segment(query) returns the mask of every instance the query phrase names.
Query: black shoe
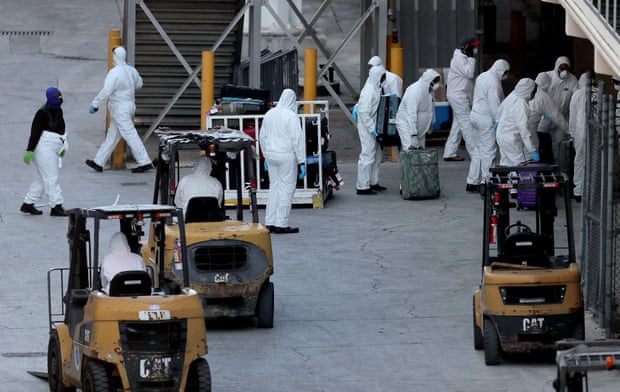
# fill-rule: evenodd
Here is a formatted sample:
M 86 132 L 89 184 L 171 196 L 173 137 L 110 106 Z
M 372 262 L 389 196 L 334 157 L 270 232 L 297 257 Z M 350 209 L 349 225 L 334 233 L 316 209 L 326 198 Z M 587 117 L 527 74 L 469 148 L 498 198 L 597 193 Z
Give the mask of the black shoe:
M 297 233 L 299 232 L 299 228 L 288 226 L 290 227 L 274 227 L 274 229 L 273 233 L 278 234 L 282 234 Z
M 582 196 L 573 195 L 573 197 L 576 202 L 577 203 L 581 203 L 582 199 Z
M 375 184 L 370 186 L 370 189 L 376 191 L 383 191 L 387 190 L 387 188 L 378 184 Z
M 276 227 L 277 226 L 270 225 L 266 225 L 266 228 L 270 231 L 268 232 L 273 233 L 275 231 Z
M 98 172 L 102 172 L 103 170 L 104 169 L 93 161 L 93 160 L 88 159 L 85 161 L 86 165 L 87 165 L 93 169 Z
M 359 189 L 356 191 L 357 195 L 376 195 L 377 193 L 371 189 L 369 188 L 370 189 L 365 189 L 361 190 Z
M 144 165 L 136 167 L 131 170 L 132 173 L 141 173 L 151 169 L 153 169 L 153 165 L 149 163 L 149 164 Z
M 41 215 L 42 213 L 43 212 L 35 208 L 34 204 L 23 203 L 20 208 L 20 211 L 24 213 L 27 213 L 33 215 Z
M 68 216 L 68 214 L 65 210 L 61 204 L 59 204 L 55 206 L 50 210 L 50 215 L 53 216 L 59 216 L 63 217 L 64 216 Z
M 479 191 L 479 187 L 478 185 L 468 184 L 466 186 L 466 192 L 471 193 L 478 193 Z

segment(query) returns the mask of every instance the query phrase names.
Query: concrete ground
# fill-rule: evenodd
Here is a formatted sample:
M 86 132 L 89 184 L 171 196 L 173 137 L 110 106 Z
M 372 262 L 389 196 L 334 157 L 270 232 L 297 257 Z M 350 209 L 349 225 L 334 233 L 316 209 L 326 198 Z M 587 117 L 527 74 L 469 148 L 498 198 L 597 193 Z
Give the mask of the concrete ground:
M 346 185 L 322 209 L 294 208 L 290 222 L 302 229 L 299 235 L 272 236 L 275 264 L 275 328 L 262 330 L 246 324 L 208 323 L 209 360 L 215 391 L 525 391 L 551 391 L 556 366 L 546 358 L 515 358 L 497 367 L 485 367 L 482 352 L 473 350 L 471 296 L 480 280 L 481 198 L 464 192 L 467 163 L 440 162 L 441 198 L 425 201 L 403 201 L 398 194 L 398 163 L 382 163 L 381 182 L 389 189 L 379 196 L 356 196 L 354 188 L 358 148 L 356 130 L 337 111 L 332 116 L 333 144 Z M 112 204 L 118 195 L 121 202 L 150 203 L 155 173 L 132 174 L 129 170 L 95 172 L 84 165 L 84 159 L 93 157 L 104 136 L 104 113 L 88 115 L 88 107 L 106 75 L 106 30 L 120 27 L 120 0 L 104 2 L 92 0 L 50 2 L 44 8 L 35 0 L 3 1 L 0 22 L 6 32 L 33 31 L 32 35 L 0 34 L 0 81 L 4 92 L 0 97 L 0 181 L 0 243 L 3 249 L 0 279 L 0 391 L 46 391 L 47 383 L 28 374 L 27 370 L 45 371 L 48 333 L 46 272 L 51 268 L 68 264 L 67 219 L 50 217 L 48 206 L 43 206 L 44 216 L 25 216 L 18 211 L 36 169 L 21 162 L 33 114 L 44 101 L 44 89 L 51 84 L 62 88 L 70 148 L 63 162 L 61 182 L 67 208 Z M 606 379 L 593 376 L 594 390 L 609 390 L 618 373 L 605 373 Z M 603 336 L 589 317 L 586 335 L 591 339 Z

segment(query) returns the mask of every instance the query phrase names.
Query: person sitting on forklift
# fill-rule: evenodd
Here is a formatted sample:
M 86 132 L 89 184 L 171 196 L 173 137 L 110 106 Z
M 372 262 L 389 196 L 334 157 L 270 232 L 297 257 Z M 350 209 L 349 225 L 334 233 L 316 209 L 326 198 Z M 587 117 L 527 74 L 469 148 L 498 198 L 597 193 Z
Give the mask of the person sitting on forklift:
M 222 210 L 223 196 L 223 187 L 221 182 L 216 178 L 211 175 L 212 169 L 212 162 L 210 158 L 206 157 L 201 157 L 196 163 L 191 173 L 183 177 L 179 182 L 176 190 L 175 201 L 175 205 L 182 208 L 185 212 L 185 223 L 207 221 L 220 221 L 224 219 L 224 214 Z
M 110 239 L 110 245 L 111 253 L 105 256 L 102 262 L 100 274 L 102 289 L 106 294 L 109 294 L 110 283 L 116 274 L 125 271 L 134 271 L 138 270 L 145 271 L 146 269 L 143 259 L 138 255 L 131 252 L 127 239 L 124 233 L 120 232 L 115 232 Z

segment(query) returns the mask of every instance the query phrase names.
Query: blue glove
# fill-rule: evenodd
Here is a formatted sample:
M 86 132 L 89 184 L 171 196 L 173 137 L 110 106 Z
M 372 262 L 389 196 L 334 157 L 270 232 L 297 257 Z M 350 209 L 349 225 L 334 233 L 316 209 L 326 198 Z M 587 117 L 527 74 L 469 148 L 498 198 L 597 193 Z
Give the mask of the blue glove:
M 378 138 L 379 134 L 378 136 L 378 133 L 376 129 L 372 134 L 375 139 Z
M 95 107 L 91 105 L 89 109 L 89 113 L 93 114 L 98 111 L 98 108 Z
M 355 105 L 352 111 L 352 117 L 353 121 L 356 121 L 358 116 L 358 107 L 359 106 Z
M 306 166 L 305 164 L 301 164 L 300 169 L 300 173 L 298 177 L 301 180 L 305 178 L 306 176 Z
M 391 92 L 390 97 L 396 97 L 399 96 L 395 93 L 392 93 Z
M 532 151 L 531 154 L 532 160 L 536 162 L 539 162 L 540 160 L 540 156 L 538 151 Z
M 264 170 L 267 171 L 269 170 L 267 161 L 265 159 L 264 161 Z
M 543 120 L 548 121 L 550 120 L 549 116 L 545 113 L 544 112 L 542 116 Z
M 495 122 L 493 128 L 493 133 L 496 134 L 498 126 L 498 122 Z

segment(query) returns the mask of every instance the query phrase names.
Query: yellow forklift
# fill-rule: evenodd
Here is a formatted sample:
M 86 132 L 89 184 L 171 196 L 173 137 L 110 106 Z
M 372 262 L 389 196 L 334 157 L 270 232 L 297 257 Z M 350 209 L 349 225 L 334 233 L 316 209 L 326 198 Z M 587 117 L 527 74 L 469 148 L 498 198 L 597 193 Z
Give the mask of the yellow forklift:
M 569 183 L 556 166 L 538 165 L 528 166 L 491 168 L 491 178 L 485 183 L 484 204 L 484 215 L 481 282 L 473 297 L 473 337 L 475 350 L 484 350 L 485 364 L 496 365 L 501 362 L 504 353 L 527 353 L 538 350 L 554 350 L 556 341 L 567 338 L 584 339 L 584 311 L 579 270 L 575 256 Z M 559 208 L 564 211 L 564 220 L 556 222 Z M 524 204 L 523 199 L 529 199 L 530 204 Z
M 211 391 L 211 376 L 208 362 L 203 357 L 207 352 L 207 341 L 202 304 L 196 292 L 189 287 L 187 273 L 180 284 L 159 285 L 163 272 L 152 267 L 163 264 L 158 261 L 172 251 L 177 243 L 182 259 L 186 254 L 183 213 L 181 209 L 169 206 L 153 205 L 115 205 L 88 209 L 73 209 L 69 211 L 68 237 L 70 261 L 69 267 L 55 268 L 48 272 L 48 303 L 50 332 L 48 350 L 48 381 L 51 392 L 74 391 L 78 388 L 85 392 L 129 391 Z M 101 238 L 107 238 L 119 231 L 126 235 L 131 252 L 144 255 L 145 270 L 118 272 L 111 281 L 108 293 L 103 292 L 100 275 L 101 262 L 108 250 L 101 242 Z M 149 226 L 157 240 L 145 254 L 140 240 Z M 173 239 L 168 234 L 164 227 L 174 222 L 178 228 Z
M 225 128 L 218 128 L 202 131 L 157 131 L 160 139 L 153 203 L 174 205 L 177 184 L 183 175 L 189 172 L 199 157 L 209 157 L 213 163 L 212 175 L 221 181 L 223 189 L 236 189 L 236 199 L 233 204 L 236 214 L 233 218 L 227 217 L 225 206 L 208 197 L 191 199 L 185 212 L 187 247 L 187 258 L 181 264 L 176 254 L 163 258 L 164 284 L 179 282 L 185 275 L 189 276 L 190 286 L 198 292 L 202 299 L 206 319 L 237 318 L 255 318 L 258 328 L 272 328 L 274 320 L 274 286 L 270 279 L 273 272 L 273 260 L 270 231 L 259 222 L 256 192 L 257 186 L 253 164 L 256 160 L 255 141 L 244 132 Z M 175 237 L 180 229 L 176 224 L 168 224 L 165 231 Z M 148 243 L 153 243 L 157 238 L 151 237 Z

